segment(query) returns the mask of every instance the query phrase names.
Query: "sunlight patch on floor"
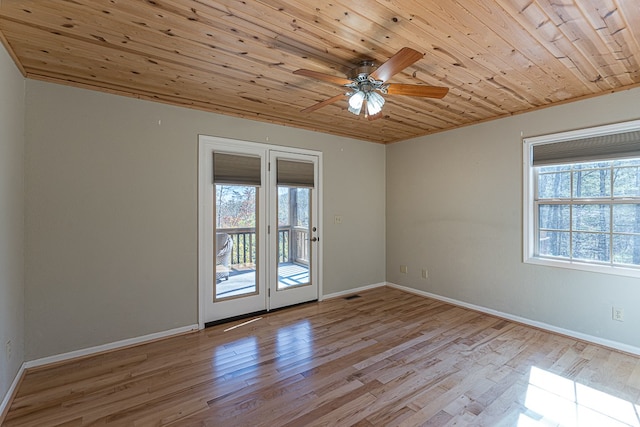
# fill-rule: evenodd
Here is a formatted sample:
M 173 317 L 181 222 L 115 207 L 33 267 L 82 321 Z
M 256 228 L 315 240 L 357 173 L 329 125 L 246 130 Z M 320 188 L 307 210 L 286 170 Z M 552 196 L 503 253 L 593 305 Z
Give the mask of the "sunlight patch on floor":
M 520 414 L 517 427 L 542 426 L 555 426 L 582 427 L 587 426 L 602 427 L 635 426 L 640 427 L 640 406 L 625 400 L 536 367 L 531 368 L 525 403 L 529 412 Z

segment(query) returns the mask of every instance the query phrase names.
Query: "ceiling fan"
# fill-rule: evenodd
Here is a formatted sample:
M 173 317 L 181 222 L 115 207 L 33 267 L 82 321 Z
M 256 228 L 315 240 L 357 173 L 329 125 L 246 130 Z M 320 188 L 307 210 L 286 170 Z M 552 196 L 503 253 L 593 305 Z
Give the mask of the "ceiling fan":
M 394 55 L 378 67 L 371 61 L 366 60 L 348 74 L 347 79 L 306 69 L 300 69 L 293 72 L 295 74 L 313 78 L 340 85 L 348 88 L 348 92 L 333 97 L 304 109 L 300 112 L 310 112 L 343 99 L 348 99 L 348 111 L 359 116 L 365 104 L 365 115 L 370 121 L 382 117 L 381 111 L 385 101 L 381 94 L 402 95 L 441 99 L 446 95 L 449 89 L 445 87 L 418 85 L 385 83 L 392 77 L 422 58 L 423 54 L 411 48 L 404 47 Z

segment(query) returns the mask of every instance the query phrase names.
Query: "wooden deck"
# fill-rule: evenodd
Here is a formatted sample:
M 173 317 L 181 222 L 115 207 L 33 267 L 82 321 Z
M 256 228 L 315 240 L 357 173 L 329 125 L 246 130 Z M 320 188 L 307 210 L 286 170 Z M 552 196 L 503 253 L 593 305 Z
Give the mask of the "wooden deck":
M 584 425 L 611 426 L 640 425 L 640 358 L 386 287 L 360 293 L 360 297 L 314 303 L 265 315 L 262 319 L 225 332 L 232 324 L 214 326 L 206 330 L 28 372 L 7 415 L 4 426 L 163 425 L 208 426 L 418 426 L 527 426 Z
M 229 277 L 216 283 L 217 296 L 220 298 L 231 297 L 255 292 L 256 286 L 256 281 L 255 270 L 250 268 L 242 270 L 232 269 Z M 301 285 L 309 283 L 309 267 L 303 265 L 292 263 L 281 263 L 278 267 L 278 289 Z

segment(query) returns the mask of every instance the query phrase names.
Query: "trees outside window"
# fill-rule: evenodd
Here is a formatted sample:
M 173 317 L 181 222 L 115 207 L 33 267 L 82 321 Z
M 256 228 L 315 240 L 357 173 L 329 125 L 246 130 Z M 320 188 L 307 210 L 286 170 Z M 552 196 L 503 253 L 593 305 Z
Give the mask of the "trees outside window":
M 252 186 L 234 185 L 222 185 L 218 184 L 216 187 L 216 226 L 218 229 L 239 228 L 246 228 L 255 227 L 256 213 L 256 187 Z
M 640 267 L 640 158 L 619 160 L 576 163 L 535 167 L 536 186 L 534 207 L 537 218 L 536 256 L 615 265 Z

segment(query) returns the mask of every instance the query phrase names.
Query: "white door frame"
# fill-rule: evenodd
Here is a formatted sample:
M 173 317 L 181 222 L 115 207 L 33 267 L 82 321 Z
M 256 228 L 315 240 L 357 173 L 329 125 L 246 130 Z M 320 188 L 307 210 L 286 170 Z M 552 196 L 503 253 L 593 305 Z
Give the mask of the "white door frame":
M 317 255 L 317 274 L 318 300 L 322 300 L 323 290 L 322 271 L 323 218 L 322 207 L 323 196 L 322 175 L 322 153 L 317 151 L 225 138 L 203 135 L 199 135 L 198 150 L 198 320 L 199 328 L 203 329 L 207 321 L 205 317 L 206 313 L 205 306 L 208 285 L 213 279 L 213 270 L 211 266 L 213 257 L 213 247 L 210 240 L 206 238 L 208 232 L 212 234 L 212 217 L 208 215 L 212 212 L 213 206 L 212 185 L 212 152 L 217 151 L 225 151 L 251 154 L 255 154 L 257 150 L 264 150 L 264 159 L 268 160 L 270 150 L 294 154 L 305 154 L 317 156 L 317 183 L 316 188 L 318 204 L 317 223 L 317 236 L 319 240 L 316 247 Z M 264 281 L 261 288 L 266 289 L 269 285 L 266 281 L 272 274 L 271 269 L 278 267 L 272 265 L 266 260 L 270 260 L 269 248 L 265 248 L 264 260 L 262 262 L 264 271 L 260 275 Z M 265 167 L 263 174 L 263 188 L 271 188 L 270 175 Z M 270 212 L 272 200 L 265 196 L 261 202 L 266 212 Z M 264 306 L 269 310 L 269 303 L 267 299 Z M 264 241 L 269 239 L 260 239 Z

